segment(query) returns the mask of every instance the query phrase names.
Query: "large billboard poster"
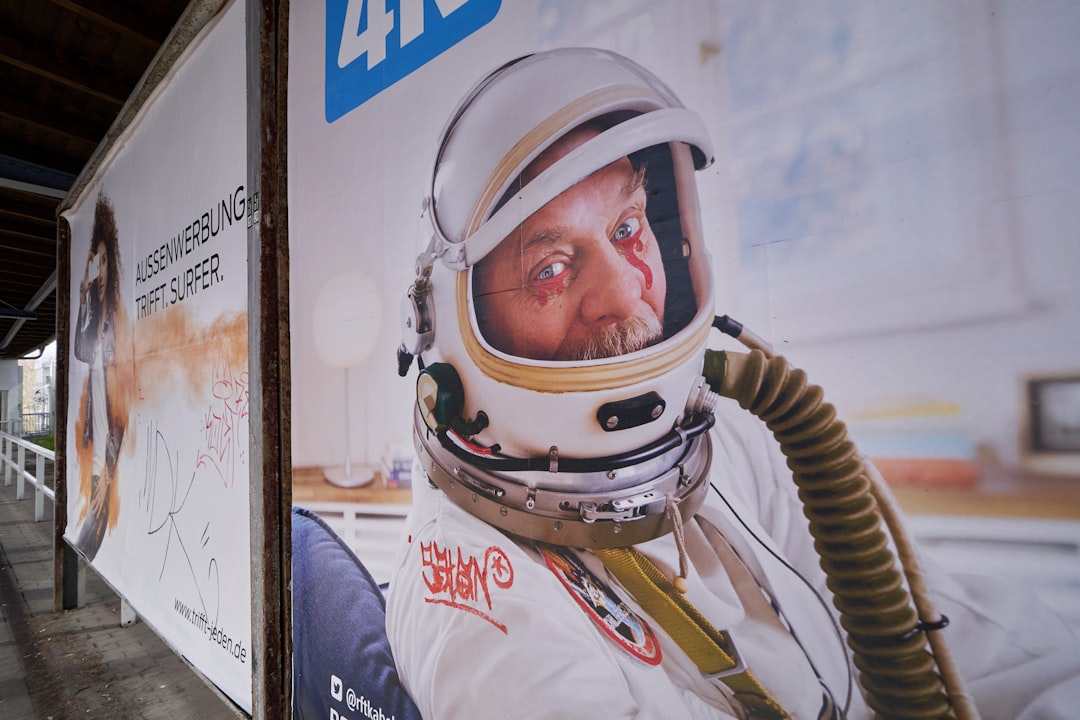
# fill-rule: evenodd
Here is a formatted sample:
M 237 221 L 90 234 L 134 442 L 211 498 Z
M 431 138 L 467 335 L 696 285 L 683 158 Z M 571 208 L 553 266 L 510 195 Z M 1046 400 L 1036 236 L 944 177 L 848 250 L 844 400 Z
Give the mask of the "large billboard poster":
M 1076 362 L 1061 339 L 1074 331 L 1078 299 L 1063 270 L 1040 257 L 1067 252 L 1064 237 L 1027 212 L 1036 205 L 1065 222 L 1052 189 L 1077 178 L 1038 138 L 1075 152 L 1076 136 L 1063 107 L 1036 89 L 1069 87 L 1077 57 L 1050 12 L 979 2 L 958 8 L 925 1 L 890 8 L 836 0 L 806 3 L 685 1 L 306 0 L 290 7 L 288 117 L 293 499 L 308 511 L 294 515 L 293 606 L 296 698 L 303 717 L 407 717 L 414 710 L 394 693 L 400 678 L 425 716 L 722 716 L 780 717 L 772 700 L 796 717 L 833 717 L 833 702 L 866 715 L 827 612 L 757 538 L 820 586 L 824 584 L 783 462 L 746 438 L 749 415 L 723 399 L 712 432 L 695 388 L 705 346 L 737 346 L 710 329 L 713 314 L 729 314 L 763 337 L 821 384 L 871 455 L 962 470 L 944 483 L 968 483 L 979 474 L 975 447 L 992 447 L 1004 468 L 1016 465 L 1017 406 L 985 388 L 1016 387 L 1023 373 Z M 771 699 L 761 705 L 702 676 L 620 576 L 591 551 L 638 544 L 746 651 Z M 1031 333 L 1032 299 L 1042 304 L 1049 342 L 1030 355 L 992 340 L 1006 332 Z M 385 611 L 394 655 L 363 652 L 377 645 Z M 784 609 L 783 633 L 752 582 Z M 696 484 L 711 471 L 719 491 Z M 969 361 L 993 353 L 994 367 Z
M 248 463 L 246 65 L 243 2 L 233 2 L 208 24 L 182 54 L 66 215 L 71 228 L 71 296 L 66 538 L 157 632 L 243 709 L 251 711 L 251 636 Z

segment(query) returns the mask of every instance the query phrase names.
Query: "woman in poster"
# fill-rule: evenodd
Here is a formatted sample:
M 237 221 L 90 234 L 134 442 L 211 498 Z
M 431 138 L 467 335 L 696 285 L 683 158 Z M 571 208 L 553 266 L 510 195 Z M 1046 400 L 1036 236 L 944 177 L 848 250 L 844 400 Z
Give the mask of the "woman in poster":
M 91 560 L 96 556 L 114 511 L 117 461 L 126 426 L 126 408 L 116 407 L 117 393 L 116 362 L 117 332 L 123 320 L 120 298 L 120 279 L 122 272 L 115 215 L 108 197 L 101 194 L 97 201 L 89 251 L 80 285 L 78 315 L 74 335 L 74 354 L 77 359 L 87 364 L 89 373 L 83 399 L 80 461 L 90 459 L 90 483 L 81 483 L 84 496 L 88 495 L 88 507 L 75 545 Z M 80 462 L 80 474 L 85 480 L 86 462 Z M 89 459 L 82 451 L 89 451 Z

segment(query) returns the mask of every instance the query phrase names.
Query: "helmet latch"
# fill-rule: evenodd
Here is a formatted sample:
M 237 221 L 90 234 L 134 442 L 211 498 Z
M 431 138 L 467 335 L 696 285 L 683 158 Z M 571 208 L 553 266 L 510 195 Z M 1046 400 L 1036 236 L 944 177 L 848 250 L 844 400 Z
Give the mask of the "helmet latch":
M 632 398 L 606 403 L 599 408 L 596 417 L 602 429 L 608 432 L 612 432 L 637 427 L 656 420 L 661 417 L 666 407 L 666 402 L 657 392 L 652 391 Z

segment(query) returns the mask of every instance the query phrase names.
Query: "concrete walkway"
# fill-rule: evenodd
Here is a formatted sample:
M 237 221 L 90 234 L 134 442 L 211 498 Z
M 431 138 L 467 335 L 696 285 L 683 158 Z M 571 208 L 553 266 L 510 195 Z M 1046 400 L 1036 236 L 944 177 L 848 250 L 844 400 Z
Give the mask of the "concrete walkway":
M 141 621 L 123 628 L 120 624 L 120 600 L 93 570 L 87 570 L 84 607 L 57 613 L 53 609 L 52 519 L 35 524 L 33 493 L 17 502 L 15 485 L 4 486 L 0 479 L 0 718 L 7 720 L 46 720 L 85 719 L 178 720 L 246 717 L 225 700 Z M 46 502 L 46 512 L 51 519 L 51 503 Z

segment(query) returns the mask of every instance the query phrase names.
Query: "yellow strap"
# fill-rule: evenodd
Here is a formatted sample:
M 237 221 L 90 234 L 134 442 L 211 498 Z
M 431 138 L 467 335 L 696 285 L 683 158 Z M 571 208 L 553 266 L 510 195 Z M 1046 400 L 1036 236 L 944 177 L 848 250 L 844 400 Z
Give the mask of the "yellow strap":
M 726 632 L 717 630 L 683 595 L 675 590 L 671 581 L 645 556 L 634 548 L 595 549 L 594 552 L 606 567 L 633 596 L 650 616 L 656 620 L 705 675 L 723 674 L 719 679 L 733 691 L 737 700 L 743 704 L 752 717 L 781 720 L 791 718 L 747 669 L 738 670 L 738 656 L 733 642 Z

